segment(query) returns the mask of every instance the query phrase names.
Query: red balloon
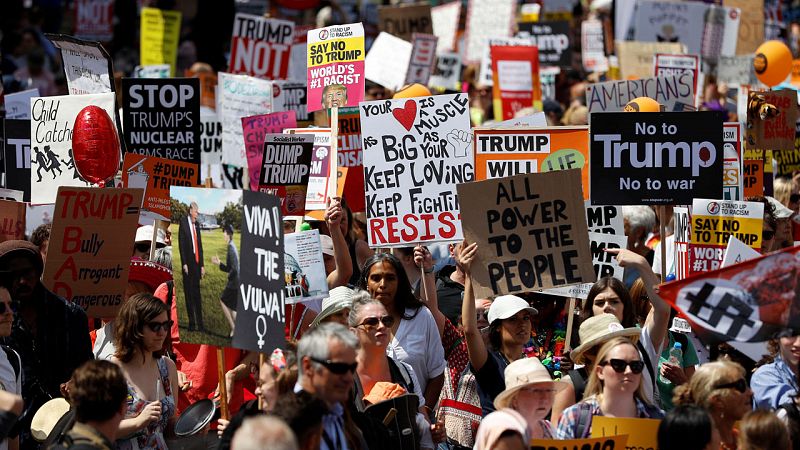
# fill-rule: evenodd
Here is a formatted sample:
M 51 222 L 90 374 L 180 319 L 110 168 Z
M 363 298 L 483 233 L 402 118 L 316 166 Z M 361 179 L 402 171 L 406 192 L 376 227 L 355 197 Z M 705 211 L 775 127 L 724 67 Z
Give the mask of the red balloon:
M 73 157 L 75 166 L 82 178 L 94 184 L 102 184 L 107 180 L 114 176 L 119 168 L 120 160 L 120 145 L 114 122 L 105 110 L 97 106 L 91 105 L 82 109 L 78 114 L 74 123 L 72 144 L 73 148 Z

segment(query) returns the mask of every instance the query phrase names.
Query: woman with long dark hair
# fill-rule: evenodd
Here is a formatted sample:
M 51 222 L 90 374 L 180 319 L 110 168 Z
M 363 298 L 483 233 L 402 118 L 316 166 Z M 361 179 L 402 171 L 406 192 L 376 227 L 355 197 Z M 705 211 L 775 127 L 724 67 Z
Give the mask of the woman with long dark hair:
M 153 295 L 141 293 L 133 296 L 124 303 L 117 316 L 115 330 L 115 342 L 116 352 L 111 360 L 121 367 L 127 381 L 129 398 L 126 416 L 120 424 L 116 448 L 122 450 L 142 450 L 147 449 L 168 450 L 164 437 L 174 424 L 175 404 L 175 395 L 178 391 L 177 371 L 174 362 L 164 355 L 164 342 L 173 322 L 169 319 L 165 304 Z

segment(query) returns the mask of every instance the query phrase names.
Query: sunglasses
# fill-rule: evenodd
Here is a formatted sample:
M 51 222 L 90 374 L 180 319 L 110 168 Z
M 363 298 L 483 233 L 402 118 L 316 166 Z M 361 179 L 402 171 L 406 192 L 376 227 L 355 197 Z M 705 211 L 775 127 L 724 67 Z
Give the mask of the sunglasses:
M 329 360 L 323 360 L 313 357 L 309 357 L 310 360 L 322 365 L 328 370 L 334 374 L 341 375 L 345 374 L 349 372 L 355 373 L 358 364 L 355 362 L 351 364 L 340 362 L 333 362 Z
M 737 381 L 720 385 L 714 387 L 715 390 L 722 389 L 735 389 L 741 393 L 745 393 L 747 391 L 748 387 L 746 380 L 743 378 L 737 379 Z
M 641 360 L 627 361 L 619 359 L 610 359 L 609 361 L 603 362 L 598 365 L 603 366 L 610 365 L 615 372 L 620 373 L 625 373 L 626 367 L 630 366 L 631 372 L 635 374 L 640 374 L 644 368 L 644 364 Z
M 773 239 L 775 235 L 775 231 L 765 230 L 763 230 L 762 233 L 762 240 L 771 240 Z
M 367 328 L 373 328 L 377 327 L 380 322 L 387 328 L 391 328 L 395 322 L 394 317 L 386 315 L 388 316 L 376 317 L 368 317 L 363 320 L 357 327 L 364 326 Z
M 0 302 L 0 315 L 10 312 L 12 313 L 16 312 L 17 307 L 16 303 L 12 301 L 13 302 Z
M 168 320 L 163 322 L 150 322 L 145 325 L 153 332 L 157 333 L 163 330 L 166 332 L 168 332 L 174 322 L 172 320 Z

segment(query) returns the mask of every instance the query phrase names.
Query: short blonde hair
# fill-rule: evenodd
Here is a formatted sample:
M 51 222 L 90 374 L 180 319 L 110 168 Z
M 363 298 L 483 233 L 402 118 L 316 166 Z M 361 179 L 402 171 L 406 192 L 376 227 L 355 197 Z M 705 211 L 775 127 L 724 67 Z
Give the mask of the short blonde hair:
M 719 360 L 701 365 L 688 382 L 675 388 L 673 399 L 674 405 L 685 404 L 695 404 L 712 412 L 714 399 L 730 395 L 730 389 L 717 389 L 716 386 L 733 382 L 745 377 L 745 369 L 737 363 L 724 360 Z
M 617 337 L 608 341 L 600 347 L 600 349 L 595 360 L 596 362 L 590 373 L 584 393 L 583 401 L 592 396 L 598 396 L 603 393 L 604 385 L 603 381 L 599 378 L 597 374 L 602 368 L 601 363 L 607 362 L 609 353 L 615 348 L 621 345 L 629 345 L 638 351 L 637 346 L 629 339 L 625 337 Z M 640 382 L 634 394 L 634 397 L 645 403 L 649 403 L 646 398 L 644 390 L 644 383 L 642 383 L 640 377 Z

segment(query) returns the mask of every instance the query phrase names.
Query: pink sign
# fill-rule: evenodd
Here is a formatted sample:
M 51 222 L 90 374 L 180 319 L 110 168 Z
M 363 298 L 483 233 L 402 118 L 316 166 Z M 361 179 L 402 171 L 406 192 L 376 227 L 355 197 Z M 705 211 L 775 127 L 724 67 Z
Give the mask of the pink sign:
M 284 129 L 297 127 L 295 111 L 281 111 L 281 112 L 244 117 L 241 119 L 246 152 L 250 185 L 250 189 L 254 191 L 258 190 L 265 138 L 265 134 L 271 134 L 282 133 Z

